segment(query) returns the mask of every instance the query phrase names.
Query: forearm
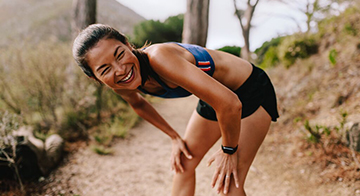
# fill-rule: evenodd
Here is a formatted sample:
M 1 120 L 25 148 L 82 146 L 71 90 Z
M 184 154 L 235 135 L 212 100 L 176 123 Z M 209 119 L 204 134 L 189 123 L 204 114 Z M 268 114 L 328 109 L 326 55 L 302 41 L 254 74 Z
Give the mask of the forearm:
M 241 103 L 237 104 L 233 104 L 231 108 L 229 106 L 228 108 L 224 107 L 220 109 L 217 113 L 217 116 L 221 132 L 222 138 L 222 144 L 223 146 L 234 147 L 238 145 L 238 142 L 241 130 L 241 112 L 242 108 Z
M 179 137 L 178 133 L 166 122 L 154 108 L 153 106 L 144 99 L 141 103 L 134 106 L 132 106 L 135 112 L 141 117 L 162 131 L 166 134 L 172 139 Z

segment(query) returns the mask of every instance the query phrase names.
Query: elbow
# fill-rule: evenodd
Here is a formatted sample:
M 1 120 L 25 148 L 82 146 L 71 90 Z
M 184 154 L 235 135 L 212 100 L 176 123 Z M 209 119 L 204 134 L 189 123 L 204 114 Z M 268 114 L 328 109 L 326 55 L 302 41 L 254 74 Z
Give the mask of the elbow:
M 234 92 L 231 96 L 227 96 L 229 97 L 225 100 L 224 101 L 219 108 L 218 114 L 219 113 L 225 114 L 236 115 L 241 114 L 242 108 L 242 104 L 240 100 L 236 94 Z

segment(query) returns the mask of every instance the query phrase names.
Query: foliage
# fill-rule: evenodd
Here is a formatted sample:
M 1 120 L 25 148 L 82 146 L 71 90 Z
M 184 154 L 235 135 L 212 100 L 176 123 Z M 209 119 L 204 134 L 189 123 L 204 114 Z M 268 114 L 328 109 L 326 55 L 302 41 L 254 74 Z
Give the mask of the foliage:
M 17 142 L 16 138 L 13 135 L 13 131 L 17 129 L 18 129 L 20 125 L 21 127 L 22 121 L 21 117 L 15 114 L 11 114 L 7 111 L 3 113 L 0 112 L 0 166 L 5 163 L 7 165 L 15 170 L 15 173 L 20 185 L 22 192 L 24 189 L 21 178 L 19 173 L 19 169 L 17 163 L 17 158 L 16 154 Z
M 308 120 L 305 120 L 304 127 L 308 134 L 306 138 L 307 141 L 315 145 L 320 145 L 324 153 L 324 154 L 328 154 L 332 151 L 327 149 L 330 147 L 330 148 L 339 144 L 344 145 L 344 143 L 342 140 L 347 131 L 344 126 L 347 120 L 348 113 L 346 112 L 341 112 L 340 115 L 341 118 L 339 122 L 339 126 L 334 126 L 332 127 L 323 125 L 319 125 L 317 124 L 313 126 L 311 126 Z
M 278 48 L 279 52 L 279 57 L 282 62 L 287 68 L 289 67 L 299 58 L 303 59 L 307 58 L 313 54 L 316 54 L 318 51 L 318 44 L 314 37 L 309 36 L 301 34 L 294 34 L 296 35 L 286 37 L 279 46 Z
M 223 47 L 218 49 L 218 50 L 232 54 L 236 56 L 240 56 L 241 48 L 242 47 L 234 46 L 225 46 Z
M 359 17 L 358 18 L 359 8 L 353 7 L 351 7 L 347 9 L 339 16 L 337 16 L 329 17 L 321 21 L 319 21 L 318 26 L 318 33 L 320 37 L 334 33 L 341 35 L 337 37 L 341 38 L 349 35 L 352 36 L 358 36 L 360 32 L 360 24 L 358 23 Z
M 266 52 L 260 64 L 259 63 L 259 67 L 266 68 L 275 66 L 280 60 L 279 60 L 277 47 L 275 46 L 271 46 Z
M 90 147 L 92 148 L 91 149 L 98 154 L 103 155 L 112 155 L 113 153 L 113 149 L 102 146 L 94 145 Z
M 3 48 L 0 52 L 0 105 L 5 109 L 21 115 L 25 123 L 34 126 L 36 135 L 45 137 L 50 131 L 59 133 L 63 138 L 69 141 L 88 137 L 87 129 L 100 123 L 97 118 L 98 111 L 96 100 L 98 84 L 85 77 L 79 68 L 71 69 L 70 66 L 77 66 L 72 63 L 72 57 L 69 49 L 71 44 L 52 40 L 45 40 L 35 45 L 24 43 L 14 43 L 11 48 Z M 120 109 L 118 107 L 130 107 L 125 104 L 123 99 L 112 91 L 107 90 L 102 93 L 101 106 L 103 115 L 107 113 L 112 113 Z
M 281 42 L 284 38 L 285 37 L 276 37 L 278 38 L 274 38 L 269 41 L 264 42 L 261 47 L 260 47 L 255 50 L 255 54 L 257 55 L 257 63 L 260 64 L 264 64 L 263 61 L 265 61 L 265 58 L 268 63 L 273 62 L 277 62 L 278 60 L 278 56 L 276 52 L 276 48 Z M 269 54 L 266 53 L 269 52 Z M 272 63 L 271 65 L 273 65 Z M 275 59 L 272 59 L 273 58 Z
M 172 41 L 177 42 L 181 42 L 182 37 L 183 25 L 184 18 L 183 14 L 181 14 L 176 16 L 172 16 L 168 18 L 163 22 L 152 20 L 145 21 L 140 23 L 134 27 L 134 38 L 130 40 L 138 47 L 143 46 L 147 41 L 153 43 L 159 43 Z
M 330 63 L 333 65 L 337 64 L 336 63 L 336 61 L 337 51 L 334 49 L 333 49 L 329 51 L 329 57 L 328 55 Z
M 13 131 L 18 129 L 22 124 L 22 119 L 19 115 L 8 113 L 10 112 L 6 111 L 4 113 L 0 112 L 0 148 L 4 149 L 5 148 L 10 147 L 14 147 L 16 143 L 16 142 L 12 135 Z
M 98 127 L 98 128 L 93 135 L 96 142 L 96 148 L 92 148 L 94 152 L 98 153 L 99 154 L 109 154 L 101 151 L 103 150 L 107 151 L 112 144 L 115 138 L 125 138 L 126 135 L 129 129 L 135 125 L 138 121 L 138 117 L 134 111 L 131 108 L 127 107 L 122 107 L 121 111 L 117 111 L 118 115 L 110 117 L 108 121 L 108 122 L 103 123 L 102 125 Z

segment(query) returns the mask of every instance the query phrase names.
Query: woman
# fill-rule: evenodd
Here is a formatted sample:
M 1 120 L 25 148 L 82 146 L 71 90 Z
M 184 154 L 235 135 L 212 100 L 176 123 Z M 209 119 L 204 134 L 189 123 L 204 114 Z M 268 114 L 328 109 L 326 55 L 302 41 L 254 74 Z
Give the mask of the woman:
M 132 47 L 126 37 L 111 27 L 99 24 L 95 24 L 88 27 L 80 33 L 74 42 L 73 53 L 75 59 L 86 75 L 106 85 L 112 89 L 131 105 L 138 115 L 151 123 L 169 136 L 172 141 L 171 168 L 176 172 L 173 182 L 172 195 L 194 195 L 195 189 L 195 169 L 205 154 L 221 136 L 222 140 L 221 148 L 210 158 L 209 165 L 213 162 L 217 165 L 212 180 L 212 186 L 217 188 L 218 193 L 232 195 L 245 195 L 244 184 L 247 173 L 258 149 L 268 131 L 271 120 L 276 121 L 278 115 L 274 90 L 272 85 L 265 72 L 246 61 L 227 53 L 207 49 L 194 45 L 174 43 L 155 44 L 139 50 Z M 193 94 L 200 98 L 198 105 L 191 117 L 183 140 L 178 134 L 139 93 L 140 91 L 149 94 L 166 98 L 184 97 Z

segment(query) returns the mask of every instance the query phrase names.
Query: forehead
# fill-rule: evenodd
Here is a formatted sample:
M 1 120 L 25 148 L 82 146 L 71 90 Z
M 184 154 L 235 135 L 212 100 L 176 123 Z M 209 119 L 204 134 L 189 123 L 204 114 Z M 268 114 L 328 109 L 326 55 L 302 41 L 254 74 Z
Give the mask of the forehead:
M 94 70 L 95 66 L 99 66 L 103 64 L 108 63 L 109 58 L 113 57 L 114 55 L 115 50 L 119 47 L 118 51 L 124 48 L 128 47 L 120 41 L 119 41 L 115 39 L 101 39 L 94 47 L 89 50 L 86 56 L 86 59 L 90 67 Z
M 127 46 L 120 41 L 113 39 L 101 39 L 94 47 L 90 49 L 88 53 L 89 55 L 93 55 L 94 53 L 105 52 L 111 52 L 111 51 L 116 49 L 119 45 L 121 49 Z

